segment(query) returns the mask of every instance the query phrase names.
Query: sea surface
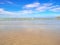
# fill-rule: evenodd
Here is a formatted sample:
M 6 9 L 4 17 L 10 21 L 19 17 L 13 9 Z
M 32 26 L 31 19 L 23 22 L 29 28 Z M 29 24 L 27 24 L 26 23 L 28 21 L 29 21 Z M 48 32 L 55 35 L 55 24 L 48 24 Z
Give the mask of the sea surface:
M 54 31 L 59 31 L 60 29 L 60 20 L 31 20 L 33 21 L 29 20 L 31 21 L 0 21 L 0 29 L 3 30 L 18 29 L 23 28 L 34 28 L 35 30 L 35 28 L 47 30 Z

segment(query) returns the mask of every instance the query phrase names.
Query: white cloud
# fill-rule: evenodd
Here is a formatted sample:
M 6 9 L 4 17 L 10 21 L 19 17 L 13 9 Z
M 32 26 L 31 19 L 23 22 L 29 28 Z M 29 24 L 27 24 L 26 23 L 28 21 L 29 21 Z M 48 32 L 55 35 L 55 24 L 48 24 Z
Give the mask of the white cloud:
M 0 15 L 14 15 L 16 13 L 12 12 L 6 11 L 2 8 L 0 8 Z
M 5 9 L 0 8 L 0 14 L 3 14 L 4 10 Z
M 54 6 L 50 6 L 49 9 L 55 8 L 59 6 L 60 5 L 52 5 Z
M 6 1 L 6 3 L 10 4 L 14 4 L 14 2 L 10 1 Z
M 4 11 L 4 9 L 0 8 L 0 12 Z
M 51 3 L 45 3 L 35 9 L 38 11 L 43 12 L 50 9 L 48 8 L 53 4 Z
M 47 6 L 48 7 L 53 5 L 53 3 L 45 3 L 41 5 L 43 6 Z
M 53 12 L 60 12 L 60 6 L 58 5 L 53 5 L 53 3 L 45 3 L 41 4 L 41 3 L 36 2 L 31 4 L 27 4 L 23 7 L 26 9 L 31 9 L 32 10 L 33 9 L 37 11 L 41 12 L 48 11 L 46 10 Z
M 60 12 L 60 7 L 56 8 L 51 9 L 51 11 L 56 12 Z
M 37 7 L 36 10 L 42 12 L 43 12 L 47 10 L 47 7 L 45 6 L 40 6 L 42 7 Z
M 32 14 L 34 12 L 31 10 L 25 10 L 14 12 L 10 12 L 5 10 L 1 8 L 0 9 L 0 15 L 7 15 L 12 16 L 23 15 Z
M 41 4 L 37 2 L 34 3 L 25 5 L 24 8 L 34 8 L 39 6 Z
M 31 10 L 24 10 L 20 12 L 23 14 L 32 14 L 34 12 Z
M 50 11 L 55 12 L 60 12 L 60 6 L 58 5 L 52 7 L 51 6 Z
M 16 4 L 14 2 L 7 0 L 5 1 L 0 2 L 0 4 Z
M 37 2 L 34 3 L 25 5 L 24 8 L 27 9 L 33 9 L 40 12 L 43 12 L 49 9 L 49 7 L 53 5 L 52 3 L 47 3 L 41 4 Z

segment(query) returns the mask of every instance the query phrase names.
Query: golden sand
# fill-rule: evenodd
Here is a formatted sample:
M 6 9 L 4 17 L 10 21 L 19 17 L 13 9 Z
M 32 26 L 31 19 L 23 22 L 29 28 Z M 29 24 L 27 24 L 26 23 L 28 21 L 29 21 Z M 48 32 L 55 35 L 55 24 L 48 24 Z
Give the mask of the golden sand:
M 0 45 L 60 45 L 60 36 L 58 34 L 58 36 L 54 34 L 56 33 L 46 31 L 39 29 L 38 31 L 36 28 L 34 32 L 34 29 L 23 29 L 23 31 L 18 31 L 21 30 L 20 28 L 19 30 L 15 30 L 7 31 L 0 31 Z M 29 30 L 30 30 L 30 31 L 29 32 Z M 37 31 L 36 32 L 36 30 L 37 30 Z

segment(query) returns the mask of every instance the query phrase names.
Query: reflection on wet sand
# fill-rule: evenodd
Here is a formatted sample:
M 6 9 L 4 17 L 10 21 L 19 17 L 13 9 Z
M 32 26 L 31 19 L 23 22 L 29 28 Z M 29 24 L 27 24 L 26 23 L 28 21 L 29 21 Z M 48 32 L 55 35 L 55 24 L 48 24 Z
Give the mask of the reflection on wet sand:
M 13 26 L 13 27 L 11 27 L 11 25 L 9 25 L 7 26 L 7 25 L 5 25 L 5 28 L 3 29 L 3 27 L 2 28 L 0 28 L 0 45 L 60 45 L 60 35 L 59 34 L 60 34 L 60 31 L 59 30 L 56 31 L 56 30 L 55 31 L 53 29 L 50 28 L 49 30 L 42 27 L 42 28 L 36 27 L 36 26 L 39 26 L 39 25 L 32 25 L 30 22 L 31 25 L 27 24 L 25 26 L 27 26 L 27 27 L 24 28 L 24 27 L 21 28 L 20 27 L 19 28 L 18 27 L 17 28 Z M 28 27 L 28 26 L 33 26 L 33 27 Z M 0 26 L 4 26 L 4 25 L 0 25 Z M 17 26 L 17 25 L 14 25 Z M 45 25 L 44 25 L 45 26 Z M 35 26 L 35 27 L 34 27 Z M 8 28 L 7 27 L 8 27 Z M 10 27 L 10 28 L 9 27 Z M 6 28 L 6 29 L 5 28 Z M 11 29 L 12 28 L 12 29 Z M 5 29 L 5 30 L 4 29 Z

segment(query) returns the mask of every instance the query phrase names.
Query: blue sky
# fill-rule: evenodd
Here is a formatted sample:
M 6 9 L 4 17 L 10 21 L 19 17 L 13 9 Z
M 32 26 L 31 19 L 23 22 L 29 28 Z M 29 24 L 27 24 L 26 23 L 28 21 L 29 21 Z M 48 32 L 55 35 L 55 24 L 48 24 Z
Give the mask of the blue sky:
M 60 1 L 58 0 L 0 0 L 0 18 L 3 17 L 13 17 L 17 18 L 22 17 L 53 17 L 60 16 Z

